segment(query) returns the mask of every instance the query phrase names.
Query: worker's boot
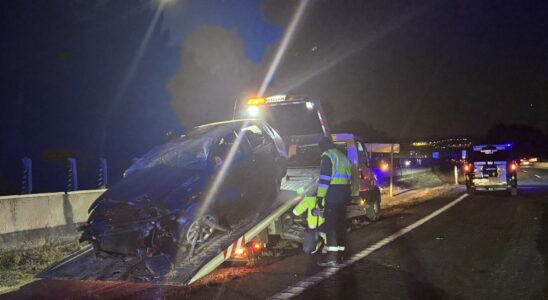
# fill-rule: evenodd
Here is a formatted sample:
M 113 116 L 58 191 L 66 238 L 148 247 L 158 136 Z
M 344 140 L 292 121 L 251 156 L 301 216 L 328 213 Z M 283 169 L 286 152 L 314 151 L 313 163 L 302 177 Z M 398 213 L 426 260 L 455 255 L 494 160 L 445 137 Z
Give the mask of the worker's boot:
M 318 262 L 318 265 L 324 267 L 334 267 L 338 265 L 338 252 L 334 251 L 328 251 L 327 256 L 326 254 L 325 259 Z

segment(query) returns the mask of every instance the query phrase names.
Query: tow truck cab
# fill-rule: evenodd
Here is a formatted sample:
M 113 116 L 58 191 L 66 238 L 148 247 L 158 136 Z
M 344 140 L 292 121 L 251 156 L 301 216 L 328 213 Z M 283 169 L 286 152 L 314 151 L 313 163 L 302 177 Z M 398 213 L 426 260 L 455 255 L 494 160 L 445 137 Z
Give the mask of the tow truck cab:
M 466 185 L 468 193 L 472 193 L 478 190 L 484 190 L 488 191 L 499 190 L 507 190 L 513 195 L 517 195 L 517 174 L 518 164 L 513 159 L 511 148 L 511 144 L 495 144 L 491 145 L 473 145 L 470 152 L 470 156 L 467 163 L 463 166 L 466 178 Z
M 380 206 L 381 196 L 376 177 L 371 168 L 370 157 L 361 139 L 355 135 L 346 133 L 336 134 L 331 134 L 320 102 L 304 96 L 282 95 L 277 95 L 265 98 L 253 98 L 248 101 L 247 117 L 259 118 L 264 120 L 279 132 L 285 142 L 288 153 L 288 173 L 286 177 L 286 183 L 294 179 L 306 177 L 310 172 L 318 173 L 321 160 L 321 154 L 317 144 L 321 136 L 330 136 L 340 150 L 348 156 L 352 162 L 353 166 L 352 202 L 348 211 L 349 218 L 365 215 L 370 221 L 376 221 L 380 214 Z
M 330 136 L 330 131 L 323 110 L 319 101 L 311 99 L 305 96 L 287 95 L 276 95 L 265 98 L 253 98 L 248 100 L 247 113 L 247 117 L 262 119 L 278 131 L 284 142 L 287 148 L 289 158 L 288 165 L 290 168 L 305 167 L 319 167 L 320 155 L 317 145 L 318 140 L 323 136 Z

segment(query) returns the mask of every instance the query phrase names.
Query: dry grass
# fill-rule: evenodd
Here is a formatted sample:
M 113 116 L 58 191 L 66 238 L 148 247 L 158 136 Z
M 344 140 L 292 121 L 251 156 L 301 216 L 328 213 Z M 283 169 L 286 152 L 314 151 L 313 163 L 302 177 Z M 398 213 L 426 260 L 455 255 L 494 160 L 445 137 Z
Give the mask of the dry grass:
M 33 279 L 36 274 L 54 262 L 71 253 L 79 249 L 79 244 L 75 242 L 67 245 L 58 245 L 50 244 L 35 248 L 24 250 L 12 251 L 0 253 L 0 289 L 15 286 Z

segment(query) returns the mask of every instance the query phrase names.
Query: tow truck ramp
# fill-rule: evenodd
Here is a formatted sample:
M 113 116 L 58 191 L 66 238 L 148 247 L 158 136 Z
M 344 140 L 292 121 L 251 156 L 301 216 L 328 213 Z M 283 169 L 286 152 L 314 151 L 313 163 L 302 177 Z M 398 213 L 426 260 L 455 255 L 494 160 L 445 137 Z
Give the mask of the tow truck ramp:
M 38 274 L 39 279 L 103 280 L 145 282 L 158 284 L 181 285 L 188 285 L 208 274 L 234 255 L 236 249 L 243 246 L 269 227 L 268 226 L 294 206 L 304 195 L 310 193 L 316 185 L 319 174 L 319 168 L 290 168 L 287 175 L 282 182 L 281 189 L 272 205 L 253 215 L 248 216 L 226 233 L 219 232 L 203 244 L 197 246 L 192 257 L 184 257 L 173 267 L 164 256 L 158 256 L 146 261 L 131 257 L 96 254 L 91 244 L 86 246 Z

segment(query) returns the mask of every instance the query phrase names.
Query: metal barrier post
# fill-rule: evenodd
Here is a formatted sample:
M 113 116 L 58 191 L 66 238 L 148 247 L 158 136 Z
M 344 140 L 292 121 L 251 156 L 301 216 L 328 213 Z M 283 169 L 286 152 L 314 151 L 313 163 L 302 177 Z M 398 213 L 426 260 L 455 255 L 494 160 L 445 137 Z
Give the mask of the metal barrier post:
M 21 194 L 28 194 L 32 193 L 33 186 L 32 177 L 32 161 L 30 158 L 26 157 L 22 159 L 23 168 L 22 181 L 21 190 Z
M 78 188 L 77 167 L 77 163 L 76 158 L 70 157 L 66 160 L 68 160 L 68 172 L 67 185 L 66 192 L 71 191 L 76 191 Z
M 99 166 L 98 183 L 98 187 L 103 189 L 106 188 L 108 181 L 108 177 L 107 160 L 104 158 L 100 158 L 99 161 Z

